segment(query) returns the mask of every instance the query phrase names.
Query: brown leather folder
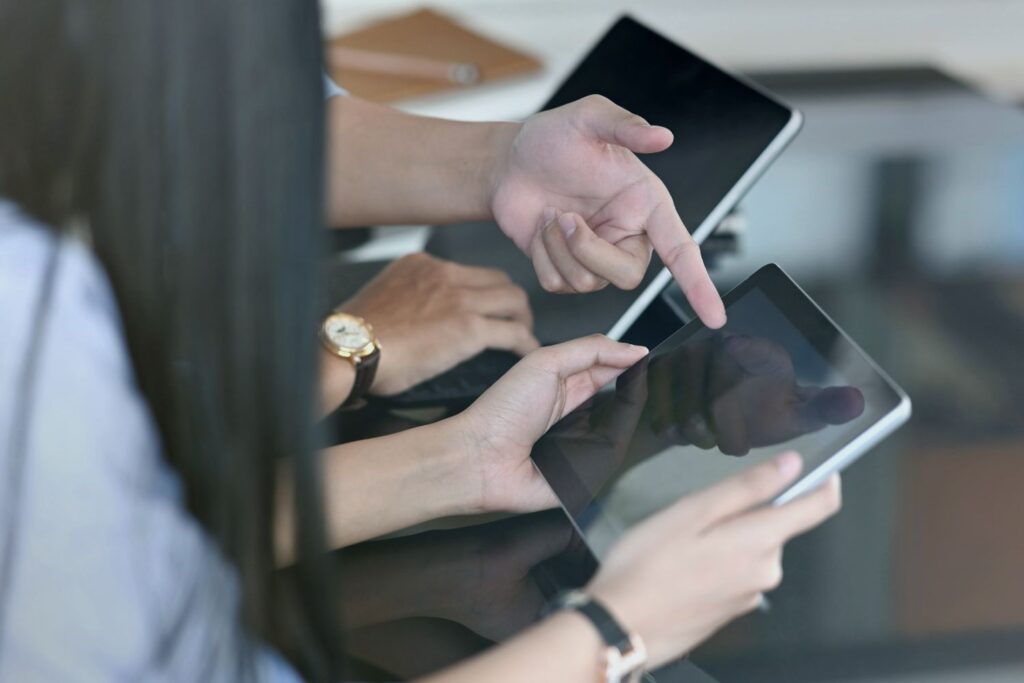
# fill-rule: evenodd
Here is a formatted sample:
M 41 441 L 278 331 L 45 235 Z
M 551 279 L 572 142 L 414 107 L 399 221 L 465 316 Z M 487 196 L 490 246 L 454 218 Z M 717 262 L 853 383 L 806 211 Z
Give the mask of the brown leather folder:
M 379 21 L 331 40 L 330 44 L 363 51 L 419 57 L 431 60 L 473 64 L 479 69 L 479 83 L 535 72 L 541 68 L 541 63 L 532 56 L 483 36 L 463 26 L 451 18 L 431 9 L 420 9 L 408 14 Z M 401 76 L 360 70 L 336 68 L 327 61 L 333 79 L 356 96 L 378 102 L 390 102 L 448 90 L 468 87 L 437 78 Z

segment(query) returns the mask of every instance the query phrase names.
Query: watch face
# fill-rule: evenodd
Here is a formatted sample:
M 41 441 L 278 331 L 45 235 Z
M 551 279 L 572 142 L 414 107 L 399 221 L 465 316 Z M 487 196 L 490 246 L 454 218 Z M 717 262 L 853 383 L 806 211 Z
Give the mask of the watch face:
M 374 339 L 372 334 L 366 325 L 359 319 L 351 315 L 340 313 L 335 313 L 328 317 L 323 324 L 323 333 L 327 341 L 342 351 L 347 353 L 356 354 L 372 346 Z

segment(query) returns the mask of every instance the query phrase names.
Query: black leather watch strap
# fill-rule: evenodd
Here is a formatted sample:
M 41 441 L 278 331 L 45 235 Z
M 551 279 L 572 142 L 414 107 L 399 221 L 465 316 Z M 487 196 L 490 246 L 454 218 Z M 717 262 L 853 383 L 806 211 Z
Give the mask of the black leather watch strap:
M 371 354 L 362 358 L 354 365 L 355 377 L 352 388 L 346 401 L 342 404 L 343 408 L 353 408 L 362 406 L 374 380 L 380 357 L 380 350 L 378 349 Z
M 605 682 L 610 683 L 635 683 L 639 681 L 647 661 L 646 649 L 641 639 L 635 634 L 629 634 L 625 630 L 604 606 L 582 590 L 574 590 L 559 596 L 555 603 L 558 608 L 574 610 L 586 618 L 598 632 L 606 646 L 605 659 Z
M 592 599 L 572 607 L 589 619 L 598 631 L 605 643 L 617 649 L 621 652 L 625 652 L 632 648 L 630 637 L 603 605 Z
M 553 611 L 559 609 L 570 609 L 578 611 L 590 621 L 599 633 L 605 644 L 624 652 L 632 647 L 630 637 L 603 605 L 598 602 L 585 592 L 578 590 L 572 590 L 560 595 L 551 606 Z

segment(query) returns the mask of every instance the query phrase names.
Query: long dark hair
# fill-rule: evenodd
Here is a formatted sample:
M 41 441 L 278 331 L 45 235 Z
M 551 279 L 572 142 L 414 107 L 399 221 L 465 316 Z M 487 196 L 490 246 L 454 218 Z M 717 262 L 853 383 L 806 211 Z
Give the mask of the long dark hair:
M 323 555 L 322 497 L 312 427 L 315 374 L 315 316 L 319 306 L 316 267 L 323 217 L 323 99 L 318 5 L 313 0 L 0 0 L 0 194 L 58 230 L 74 222 L 85 224 L 117 298 L 138 383 L 157 421 L 166 457 L 184 480 L 189 508 L 235 566 L 241 581 L 243 622 L 252 632 L 281 646 L 309 677 L 337 676 L 337 640 Z M 275 471 L 286 462 L 293 472 L 298 565 L 287 587 L 273 569 L 273 522 L 275 515 Z M 301 638 L 286 639 L 280 625 L 301 626 Z

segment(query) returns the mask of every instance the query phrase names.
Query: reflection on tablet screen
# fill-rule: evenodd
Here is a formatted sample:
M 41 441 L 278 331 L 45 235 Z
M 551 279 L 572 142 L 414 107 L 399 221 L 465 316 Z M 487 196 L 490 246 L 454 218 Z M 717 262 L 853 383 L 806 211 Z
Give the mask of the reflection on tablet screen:
M 778 277 L 759 282 L 756 276 L 726 297 L 730 322 L 722 330 L 710 330 L 697 323 L 688 324 L 619 378 L 613 390 L 600 394 L 560 421 L 534 450 L 534 460 L 598 557 L 630 526 L 688 494 L 704 488 L 785 449 L 796 449 L 803 455 L 808 473 L 898 406 L 900 395 L 851 342 L 826 319 L 795 286 L 780 287 Z

